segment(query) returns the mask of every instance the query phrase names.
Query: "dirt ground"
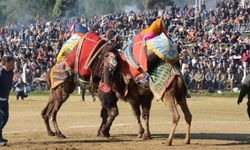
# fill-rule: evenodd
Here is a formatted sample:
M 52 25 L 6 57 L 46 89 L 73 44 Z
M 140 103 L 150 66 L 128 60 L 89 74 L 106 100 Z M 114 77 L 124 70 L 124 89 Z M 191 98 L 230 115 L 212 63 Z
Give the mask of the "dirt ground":
M 10 97 L 10 116 L 9 121 L 4 130 L 4 137 L 9 140 L 8 145 L 0 149 L 21 149 L 36 150 L 55 149 L 59 150 L 64 149 L 71 150 L 86 149 L 90 150 L 95 149 L 124 149 L 128 150 L 133 149 L 141 150 L 150 149 L 175 149 L 179 150 L 188 149 L 201 149 L 205 150 L 224 149 L 228 150 L 233 149 L 250 150 L 250 122 L 248 119 L 246 111 L 246 99 L 240 107 L 236 103 L 236 98 L 194 97 L 188 100 L 188 104 L 193 115 L 193 119 L 191 131 L 191 136 L 192 140 L 190 145 L 183 145 L 183 140 L 186 127 L 182 113 L 179 108 L 181 119 L 176 131 L 175 137 L 173 141 L 173 146 L 166 146 L 164 143 L 167 137 L 171 127 L 171 120 L 169 112 L 164 103 L 154 101 L 152 106 L 150 123 L 153 140 L 143 141 L 137 138 L 137 130 L 136 121 L 131 111 L 129 104 L 122 101 L 119 102 L 119 115 L 115 121 L 111 129 L 111 138 L 108 139 L 100 137 L 96 137 L 97 130 L 101 121 L 99 116 L 100 106 L 100 102 L 92 102 L 89 96 L 86 102 L 80 102 L 80 96 L 72 96 L 62 107 L 58 114 L 58 122 L 62 132 L 67 136 L 67 139 L 59 139 L 47 136 L 44 124 L 40 114 L 47 101 L 48 96 L 30 96 L 24 101 L 16 101 L 14 97 Z

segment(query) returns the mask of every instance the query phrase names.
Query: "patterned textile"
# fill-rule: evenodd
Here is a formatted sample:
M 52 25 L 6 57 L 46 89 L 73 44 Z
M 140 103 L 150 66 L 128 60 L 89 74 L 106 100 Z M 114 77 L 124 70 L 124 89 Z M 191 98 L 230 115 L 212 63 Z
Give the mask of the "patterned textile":
M 133 51 L 132 52 L 133 41 L 129 41 L 127 48 L 124 50 L 124 54 L 125 58 L 129 64 L 129 66 L 130 64 L 133 68 L 138 69 L 140 66 L 134 58 Z
M 147 64 L 146 47 L 146 41 L 147 41 L 155 37 L 161 33 L 163 32 L 163 33 L 167 34 L 167 32 L 162 23 L 162 19 L 157 19 L 146 29 L 142 30 L 133 40 L 133 44 L 131 48 L 131 44 L 128 45 L 127 49 L 125 49 L 122 55 L 122 57 L 121 68 L 127 78 L 131 77 L 131 76 L 135 77 L 141 73 L 143 72 L 147 72 L 148 70 Z
M 81 24 L 77 19 L 73 24 L 70 29 L 70 36 L 73 34 L 79 32 L 77 33 L 81 33 L 85 35 L 86 33 L 87 35 L 88 29 Z
M 176 48 L 173 42 L 163 33 L 158 36 L 157 36 L 152 39 L 146 41 L 147 49 L 153 52 L 160 58 L 165 61 L 169 62 L 170 63 L 174 63 L 178 61 L 179 59 L 179 53 Z
M 141 67 L 139 67 L 136 65 L 131 65 L 132 61 L 131 61 L 132 59 L 128 60 L 125 56 L 125 52 L 123 50 L 122 57 L 121 55 L 122 59 L 120 66 L 121 64 L 122 73 L 123 71 L 126 76 L 131 76 L 135 77 L 139 74 L 143 72 L 147 72 L 148 71 L 147 64 L 147 59 L 144 42 L 141 37 L 139 33 L 134 39 L 133 42 L 133 44 L 131 52 L 130 52 L 134 62 L 135 63 L 139 65 Z
M 148 28 L 141 31 L 140 34 L 141 38 L 147 40 L 151 39 L 156 36 L 163 32 L 163 33 L 167 34 L 167 32 L 163 24 L 162 23 L 162 19 L 158 19 L 154 21 Z
M 173 68 L 171 64 L 163 62 L 156 67 L 155 68 L 152 72 L 148 73 L 150 74 L 150 88 L 154 95 L 156 99 L 161 99 L 165 91 L 172 82 L 175 76 L 175 75 L 180 74 L 180 71 Z
M 60 61 L 56 63 L 56 64 L 52 69 L 50 76 L 51 82 L 51 88 L 55 88 L 56 87 L 60 84 L 62 83 L 70 77 L 72 76 L 72 71 L 73 71 L 66 63 L 65 59 L 64 59 Z
M 79 45 L 76 45 L 70 54 L 67 56 L 66 61 L 68 65 L 69 63 L 70 68 L 74 69 L 76 73 L 79 73 L 82 77 L 90 76 L 91 72 L 91 68 L 90 68 L 87 70 L 84 69 L 84 66 L 87 62 L 89 57 L 93 56 L 94 53 L 96 53 L 91 51 L 95 50 L 95 51 L 99 48 L 95 49 L 94 48 L 98 43 L 99 39 L 100 40 L 102 39 L 96 33 L 92 32 L 88 32 L 85 36 L 84 40 L 82 41 L 83 43 Z
M 77 45 L 81 38 L 84 38 L 82 37 L 78 34 L 74 34 L 66 41 L 65 45 L 64 43 L 57 57 L 57 62 L 61 60 L 68 55 L 75 46 L 76 45 Z

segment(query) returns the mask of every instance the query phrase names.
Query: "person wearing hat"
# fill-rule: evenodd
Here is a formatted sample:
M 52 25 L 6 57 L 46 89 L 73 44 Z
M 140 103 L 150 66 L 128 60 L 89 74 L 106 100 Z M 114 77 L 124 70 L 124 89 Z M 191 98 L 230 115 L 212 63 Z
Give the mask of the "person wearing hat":
M 11 91 L 14 72 L 13 73 L 14 67 L 14 58 L 10 56 L 3 56 L 2 61 L 2 65 L 0 69 L 0 108 L 0 146 L 4 146 L 9 141 L 5 139 L 4 139 L 2 135 L 2 131 L 6 124 L 8 120 L 9 114 L 9 102 L 8 104 L 9 95 L 10 91 Z

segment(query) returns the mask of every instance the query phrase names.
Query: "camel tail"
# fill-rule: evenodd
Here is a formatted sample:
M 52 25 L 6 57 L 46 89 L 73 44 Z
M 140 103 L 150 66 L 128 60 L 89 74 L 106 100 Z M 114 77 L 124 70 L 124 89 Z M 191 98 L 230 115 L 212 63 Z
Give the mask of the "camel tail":
M 48 84 L 50 89 L 51 85 L 51 73 L 52 69 L 49 69 L 47 72 L 47 77 L 46 81 L 47 79 L 47 84 Z

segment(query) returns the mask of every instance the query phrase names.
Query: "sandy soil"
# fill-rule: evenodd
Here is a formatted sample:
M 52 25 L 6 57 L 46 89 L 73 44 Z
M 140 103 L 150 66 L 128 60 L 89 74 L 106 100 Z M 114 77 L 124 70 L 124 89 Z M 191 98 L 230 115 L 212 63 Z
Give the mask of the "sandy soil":
M 100 102 L 92 102 L 89 96 L 86 102 L 80 102 L 80 96 L 72 96 L 62 107 L 58 114 L 58 122 L 61 130 L 67 137 L 67 139 L 59 139 L 47 136 L 44 124 L 40 114 L 47 101 L 47 96 L 28 97 L 25 101 L 16 101 L 14 97 L 10 97 L 10 116 L 9 121 L 4 130 L 4 135 L 9 141 L 7 146 L 0 149 L 18 149 L 38 150 L 42 149 L 46 150 L 55 149 L 59 150 L 64 149 L 72 150 L 85 149 L 91 150 L 94 149 L 124 149 L 128 150 L 133 149 L 141 150 L 150 149 L 175 149 L 179 150 L 188 149 L 202 149 L 206 150 L 223 149 L 229 150 L 232 149 L 250 150 L 250 122 L 247 117 L 246 110 L 246 99 L 242 105 L 238 106 L 235 98 L 194 97 L 187 101 L 193 115 L 191 142 L 190 146 L 182 144 L 186 126 L 184 121 L 182 112 L 178 109 L 181 115 L 181 119 L 176 131 L 175 138 L 173 142 L 173 146 L 168 147 L 164 144 L 171 126 L 171 120 L 169 112 L 164 103 L 154 101 L 152 107 L 150 124 L 153 140 L 143 141 L 137 138 L 137 130 L 136 121 L 131 111 L 129 104 L 122 101 L 119 102 L 119 115 L 115 121 L 111 130 L 111 138 L 108 139 L 100 137 L 96 137 L 97 130 L 101 121 L 99 116 L 100 106 Z

